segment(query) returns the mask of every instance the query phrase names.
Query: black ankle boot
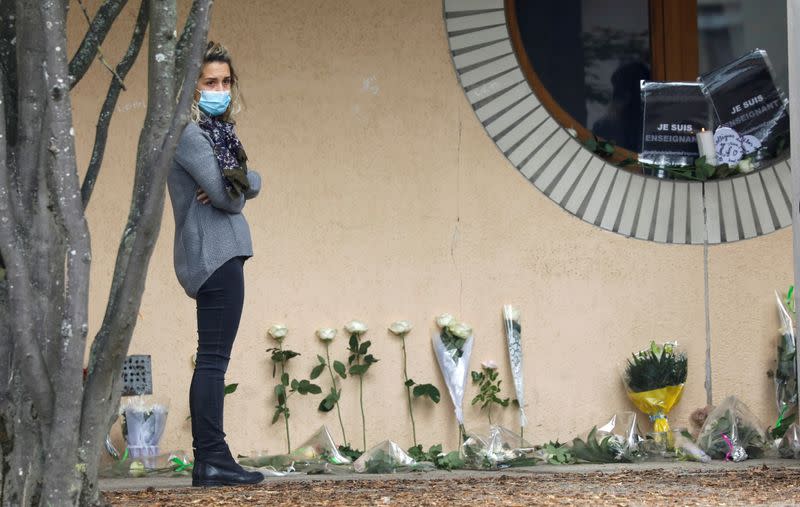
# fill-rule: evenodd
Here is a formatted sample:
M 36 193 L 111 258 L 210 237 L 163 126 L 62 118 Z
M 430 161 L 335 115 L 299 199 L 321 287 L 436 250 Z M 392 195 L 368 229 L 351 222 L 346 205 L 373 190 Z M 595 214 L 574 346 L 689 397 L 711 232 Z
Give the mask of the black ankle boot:
M 193 466 L 192 481 L 192 486 L 219 486 L 249 484 L 256 484 L 264 480 L 264 475 L 259 472 L 250 472 L 245 470 L 234 460 L 229 451 L 223 452 L 211 453 L 204 453 L 196 459 Z

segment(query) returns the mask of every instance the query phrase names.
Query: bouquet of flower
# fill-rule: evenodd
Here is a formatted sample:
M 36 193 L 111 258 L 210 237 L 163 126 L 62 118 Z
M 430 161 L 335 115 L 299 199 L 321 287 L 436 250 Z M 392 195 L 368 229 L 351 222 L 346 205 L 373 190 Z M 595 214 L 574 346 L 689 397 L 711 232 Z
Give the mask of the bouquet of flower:
M 639 431 L 636 414 L 632 412 L 624 412 L 620 414 L 614 414 L 610 420 L 600 427 L 594 426 L 589 432 L 585 440 L 577 437 L 572 440 L 572 457 L 578 461 L 593 463 L 631 462 L 643 458 L 640 446 L 643 440 Z
M 491 425 L 487 430 L 471 432 L 461 446 L 461 455 L 466 466 L 470 468 L 487 468 L 492 469 L 507 466 L 531 466 L 538 460 L 534 455 L 536 448 L 512 431 L 497 425 Z
M 628 396 L 635 406 L 650 417 L 654 424 L 654 432 L 669 432 L 670 428 L 667 419 L 667 415 L 672 408 L 680 399 L 687 376 L 687 359 L 685 354 L 677 352 L 677 343 L 669 342 L 660 346 L 652 341 L 649 348 L 634 354 L 627 362 L 624 375 L 624 381 Z
M 789 425 L 797 419 L 797 401 L 796 345 L 793 320 L 784 303 L 776 291 L 776 298 L 781 324 L 777 347 L 777 362 L 774 377 L 778 417 L 774 427 L 770 429 L 770 435 L 775 439 L 780 439 L 785 433 Z M 790 289 L 786 302 L 791 302 L 793 297 L 793 289 Z
M 455 413 L 461 435 L 464 433 L 462 404 L 468 375 L 468 365 L 473 343 L 472 328 L 463 322 L 458 322 L 452 315 L 444 314 L 437 317 L 436 322 L 440 330 L 432 339 L 433 348 L 452 401 L 454 405 Z
M 708 417 L 698 437 L 698 444 L 711 458 L 737 462 L 745 460 L 749 457 L 756 458 L 762 457 L 769 444 L 766 434 L 756 416 L 752 414 L 748 407 L 734 396 L 730 396 L 723 401 Z
M 419 463 L 415 460 L 398 445 L 394 441 L 386 440 L 367 451 L 353 463 L 354 470 L 358 473 L 391 473 L 400 472 L 433 470 L 436 467 L 431 463 L 425 462 Z
M 520 437 L 524 436 L 524 428 L 528 422 L 525 414 L 523 365 L 521 339 L 520 312 L 518 308 L 511 305 L 504 305 L 503 310 L 503 314 L 510 362 L 519 411 L 520 427 Z
M 146 403 L 144 397 L 138 396 L 130 399 L 121 409 L 122 417 L 122 431 L 127 444 L 127 448 L 131 458 L 145 458 L 146 465 L 154 465 L 153 461 L 149 459 L 159 455 L 159 443 L 165 428 L 168 410 L 166 405 L 155 403 Z
M 800 429 L 797 423 L 792 423 L 785 432 L 778 444 L 778 453 L 781 458 L 794 459 L 800 458 Z

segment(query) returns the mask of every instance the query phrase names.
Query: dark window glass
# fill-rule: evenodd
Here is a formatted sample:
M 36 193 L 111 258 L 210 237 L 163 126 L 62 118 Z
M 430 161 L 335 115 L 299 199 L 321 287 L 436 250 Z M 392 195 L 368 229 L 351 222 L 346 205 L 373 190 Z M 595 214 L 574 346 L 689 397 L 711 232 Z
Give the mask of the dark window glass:
M 521 40 L 532 66 L 542 83 L 558 104 L 576 121 L 596 134 L 632 151 L 638 152 L 641 144 L 641 102 L 639 88 L 640 80 L 650 78 L 649 10 L 648 2 L 640 0 L 560 0 L 556 2 L 541 2 L 526 0 L 517 0 L 516 5 Z

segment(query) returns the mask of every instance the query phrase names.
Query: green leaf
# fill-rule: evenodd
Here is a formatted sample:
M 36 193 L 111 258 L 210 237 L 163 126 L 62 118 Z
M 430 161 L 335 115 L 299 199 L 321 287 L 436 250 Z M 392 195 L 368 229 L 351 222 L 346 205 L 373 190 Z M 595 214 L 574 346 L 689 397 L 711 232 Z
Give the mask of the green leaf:
M 281 376 L 281 384 L 284 386 L 289 386 L 289 377 L 288 373 L 283 373 Z
M 300 385 L 300 384 L 297 379 L 292 379 L 291 382 L 291 388 L 293 391 L 297 391 Z
M 237 389 L 239 384 L 237 383 L 233 383 L 225 386 L 224 390 L 224 394 L 227 395 L 234 393 Z
M 315 379 L 319 377 L 324 370 L 326 365 L 324 364 L 319 364 L 313 368 L 310 374 L 310 379 Z
M 434 385 L 430 384 L 422 384 L 414 387 L 413 392 L 414 397 L 416 398 L 425 396 L 435 403 L 439 403 L 441 398 L 440 391 Z
M 318 410 L 321 412 L 328 412 L 332 410 L 335 406 L 335 400 L 329 394 L 319 403 Z
M 273 417 L 271 423 L 271 424 L 275 424 L 279 419 L 282 413 L 282 410 L 279 408 L 274 412 Z
M 371 341 L 367 340 L 363 342 L 359 346 L 358 350 L 358 354 L 363 355 L 367 354 L 369 348 L 371 344 Z
M 284 405 L 286 401 L 286 389 L 283 384 L 279 384 L 274 387 L 274 393 L 278 401 L 278 405 Z
M 414 385 L 415 383 L 412 379 L 408 379 L 404 384 L 406 387 L 410 387 Z
M 365 364 L 361 365 L 355 364 L 357 365 L 352 365 L 349 370 L 350 375 L 355 375 L 360 376 L 364 374 L 365 374 L 369 367 L 369 365 Z
M 452 451 L 441 457 L 438 456 L 434 459 L 434 463 L 439 469 L 450 470 L 456 469 L 464 467 L 464 460 L 460 458 L 458 451 Z
M 321 355 L 317 355 L 317 356 L 319 363 L 320 364 L 324 366 L 325 364 L 326 366 L 326 360 Z
M 314 384 L 309 381 L 304 379 L 300 381 L 297 389 L 298 393 L 302 395 L 311 394 L 320 394 L 322 391 L 320 386 Z
M 374 363 L 378 362 L 378 358 L 377 360 L 373 355 L 369 354 L 364 356 L 364 360 L 367 365 L 370 365 Z
M 476 383 L 480 382 L 483 378 L 483 373 L 475 371 L 472 371 L 471 374 L 472 380 L 475 384 Z
M 358 349 L 359 349 L 357 336 L 355 334 L 351 334 L 350 338 L 349 339 L 349 349 L 353 354 L 358 353 Z
M 338 361 L 334 361 L 333 368 L 336 373 L 343 379 L 345 379 L 347 375 L 346 374 L 346 368 L 344 364 L 342 362 Z

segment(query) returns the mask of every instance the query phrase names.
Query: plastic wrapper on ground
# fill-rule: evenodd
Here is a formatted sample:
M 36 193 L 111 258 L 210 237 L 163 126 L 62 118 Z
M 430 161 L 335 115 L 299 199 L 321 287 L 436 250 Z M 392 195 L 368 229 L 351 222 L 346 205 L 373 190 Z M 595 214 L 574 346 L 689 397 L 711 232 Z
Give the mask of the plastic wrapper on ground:
M 158 403 L 151 403 L 141 396 L 137 396 L 129 399 L 121 409 L 123 420 L 123 434 L 126 440 L 129 456 L 134 459 L 139 458 L 144 462 L 146 468 L 155 468 L 155 457 L 159 456 L 159 443 L 164 431 L 168 414 L 168 409 L 166 405 Z
M 573 439 L 572 446 L 573 456 L 578 460 L 586 462 L 597 463 L 629 462 L 641 460 L 644 456 L 641 446 L 643 440 L 638 425 L 638 418 L 635 412 L 622 412 L 613 415 L 607 423 L 593 428 L 589 432 L 585 440 L 580 438 Z
M 142 477 L 151 476 L 162 476 L 173 477 L 190 476 L 192 471 L 192 461 L 190 456 L 182 450 L 177 450 L 170 453 L 161 454 L 154 456 L 149 456 L 144 459 L 140 457 L 131 457 L 129 453 L 123 454 L 123 458 L 112 462 L 100 468 L 98 474 L 102 478 Z
M 379 474 L 418 471 L 429 471 L 436 468 L 432 463 L 424 462 L 418 462 L 415 460 L 395 442 L 389 440 L 385 440 L 376 446 L 370 449 L 366 452 L 354 462 L 353 467 L 357 473 Z
M 255 468 L 266 473 L 262 468 L 271 469 L 280 472 L 292 471 L 310 473 L 335 473 L 341 469 L 348 471 L 352 470 L 351 461 L 345 456 L 340 453 L 329 431 L 326 426 L 322 426 L 318 431 L 289 454 L 273 455 L 257 455 L 240 457 L 238 462 L 242 465 Z
M 781 458 L 794 459 L 800 459 L 800 428 L 797 423 L 792 423 L 785 432 L 783 436 L 779 441 L 777 447 L 778 453 Z
M 533 445 L 526 441 L 518 434 L 506 428 L 496 425 L 480 430 L 468 432 L 465 439 L 460 448 L 460 457 L 464 460 L 466 468 L 493 469 L 511 466 L 535 465 L 535 450 Z
M 730 396 L 710 413 L 700 432 L 697 442 L 700 448 L 712 458 L 738 462 L 750 458 L 762 458 L 770 447 L 770 443 L 761 423 L 745 404 L 734 396 Z

